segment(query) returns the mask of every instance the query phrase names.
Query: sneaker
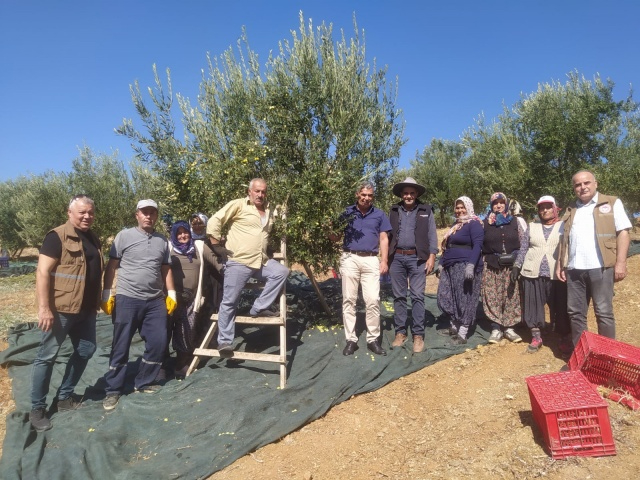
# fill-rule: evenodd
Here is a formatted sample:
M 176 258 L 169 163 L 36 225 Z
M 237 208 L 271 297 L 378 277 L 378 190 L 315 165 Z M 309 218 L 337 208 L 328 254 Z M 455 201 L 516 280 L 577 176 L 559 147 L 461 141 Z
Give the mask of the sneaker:
M 77 401 L 73 396 L 71 396 L 62 400 L 58 400 L 57 404 L 57 408 L 58 412 L 74 410 L 80 406 L 81 402 Z
M 403 333 L 397 332 L 394 340 L 391 345 L 393 348 L 402 346 L 407 340 L 407 335 Z
M 528 346 L 527 351 L 530 353 L 535 353 L 539 351 L 542 347 L 543 346 L 543 342 L 541 338 L 538 338 L 534 337 L 531 342 Z
M 109 394 L 104 398 L 103 403 L 103 408 L 108 411 L 115 409 L 115 408 L 118 403 L 120 396 L 120 394 Z
M 502 331 L 495 329 L 496 330 L 492 330 L 491 334 L 488 340 L 489 343 L 495 344 L 499 343 L 502 339 L 503 335 Z
M 424 349 L 424 340 L 422 336 L 418 335 L 414 335 L 413 338 L 413 353 L 421 353 Z
M 454 345 L 462 345 L 467 344 L 467 339 L 463 338 L 458 335 L 457 335 L 452 339 L 451 344 Z
M 504 338 L 514 343 L 522 342 L 522 338 L 511 328 L 507 328 L 504 333 Z
M 31 424 L 37 432 L 41 432 L 51 429 L 52 425 L 50 421 L 47 417 L 45 408 L 38 408 L 31 411 L 29 415 L 29 419 Z
M 134 388 L 135 392 L 152 394 L 158 392 L 161 388 L 161 386 L 157 384 L 150 384 L 137 388 L 139 387 Z

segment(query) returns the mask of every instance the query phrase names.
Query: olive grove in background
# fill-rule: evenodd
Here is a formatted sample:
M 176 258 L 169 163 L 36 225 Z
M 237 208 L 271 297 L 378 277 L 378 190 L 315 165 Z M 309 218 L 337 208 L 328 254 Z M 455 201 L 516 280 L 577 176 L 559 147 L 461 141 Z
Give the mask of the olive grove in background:
M 159 201 L 161 214 L 170 213 L 176 221 L 198 211 L 211 215 L 228 201 L 245 194 L 249 179 L 262 176 L 269 182 L 269 199 L 284 213 L 276 227 L 276 235 L 287 235 L 289 261 L 303 263 L 309 272 L 334 266 L 340 246 L 330 242 L 326 234 L 341 227 L 336 220 L 346 205 L 353 203 L 356 186 L 366 179 L 377 184 L 376 204 L 385 210 L 398 199 L 391 194 L 391 186 L 409 175 L 428 188 L 422 200 L 435 205 L 439 227 L 451 223 L 455 198 L 465 194 L 473 199 L 477 214 L 484 210 L 492 192 L 501 191 L 522 204 L 526 218 L 534 217 L 538 197 L 551 193 L 563 208 L 572 200 L 571 175 L 582 168 L 594 171 L 601 191 L 621 197 L 629 213 L 640 211 L 640 112 L 630 90 L 623 100 L 614 98 L 614 82 L 598 77 L 588 79 L 572 71 L 564 82 L 543 83 L 488 123 L 482 116 L 456 140 L 425 139 L 425 148 L 416 154 L 409 168 L 397 170 L 399 152 L 405 141 L 401 110 L 396 106 L 397 80 L 388 83 L 386 70 L 366 61 L 364 35 L 354 22 L 354 36 L 334 39 L 331 25 L 314 26 L 300 15 L 299 30 L 291 32 L 291 38 L 280 42 L 263 64 L 249 45 L 245 31 L 237 46 L 208 61 L 195 101 L 174 93 L 169 69 L 163 81 L 154 66 L 155 86 L 143 89 L 135 82 L 130 88 L 141 126 L 129 118 L 115 131 L 131 140 L 136 156 L 127 167 L 114 156 L 93 153 L 88 147 L 82 149 L 70 172 L 47 172 L 0 183 L 0 245 L 14 254 L 26 247 L 38 247 L 47 231 L 65 221 L 69 198 L 82 192 L 95 198 L 97 217 L 94 228 L 105 244 L 121 229 L 134 224 L 135 201 L 150 197 Z

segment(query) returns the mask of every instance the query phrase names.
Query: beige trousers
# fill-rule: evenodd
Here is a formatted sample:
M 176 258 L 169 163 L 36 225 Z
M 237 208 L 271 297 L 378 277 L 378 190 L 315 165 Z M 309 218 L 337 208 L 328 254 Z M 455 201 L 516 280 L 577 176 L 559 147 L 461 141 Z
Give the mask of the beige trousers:
M 358 296 L 358 288 L 361 284 L 366 313 L 367 343 L 376 341 L 380 335 L 380 312 L 379 301 L 380 281 L 379 260 L 377 256 L 361 257 L 351 253 L 343 252 L 340 261 L 340 272 L 342 279 L 343 311 L 343 320 L 346 340 L 357 342 L 356 330 L 356 304 Z

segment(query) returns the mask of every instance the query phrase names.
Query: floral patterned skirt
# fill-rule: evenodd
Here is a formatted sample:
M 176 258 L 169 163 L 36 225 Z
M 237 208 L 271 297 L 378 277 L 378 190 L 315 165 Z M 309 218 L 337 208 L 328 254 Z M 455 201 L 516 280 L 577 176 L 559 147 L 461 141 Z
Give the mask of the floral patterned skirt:
M 517 324 L 521 321 L 521 307 L 519 285 L 510 283 L 510 276 L 511 268 L 507 267 L 505 268 L 495 269 L 485 264 L 482 283 L 482 301 L 484 312 L 490 321 L 494 322 L 504 327 L 511 327 Z

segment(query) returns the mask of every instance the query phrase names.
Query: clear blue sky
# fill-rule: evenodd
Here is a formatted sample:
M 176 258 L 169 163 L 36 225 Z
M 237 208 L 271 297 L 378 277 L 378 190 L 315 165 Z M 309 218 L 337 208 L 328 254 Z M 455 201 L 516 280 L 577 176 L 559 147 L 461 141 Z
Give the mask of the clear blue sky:
M 133 154 L 127 140 L 113 133 L 125 117 L 139 124 L 129 95 L 129 85 L 137 79 L 143 87 L 153 85 L 152 64 L 157 64 L 159 71 L 171 68 L 174 91 L 195 99 L 208 52 L 214 57 L 235 44 L 245 25 L 252 48 L 258 52 L 263 65 L 270 50 L 277 50 L 277 41 L 291 38 L 290 30 L 297 30 L 299 10 L 316 25 L 333 23 L 335 39 L 342 28 L 348 38 L 353 35 L 352 15 L 355 11 L 359 29 L 364 29 L 368 61 L 388 66 L 388 79 L 399 78 L 398 107 L 404 111 L 408 141 L 401 153 L 400 165 L 405 167 L 432 138 L 457 140 L 482 112 L 490 120 L 500 113 L 503 103 L 510 106 L 523 94 L 535 91 L 539 82 L 565 81 L 567 73 L 576 69 L 588 79 L 597 73 L 616 82 L 615 98 L 626 98 L 630 85 L 640 84 L 639 1 L 546 0 L 382 1 L 209 0 L 155 1 L 132 0 L 88 1 L 0 0 L 0 181 L 47 170 L 69 171 L 80 147 L 86 145 L 98 153 L 118 153 L 127 164 Z

